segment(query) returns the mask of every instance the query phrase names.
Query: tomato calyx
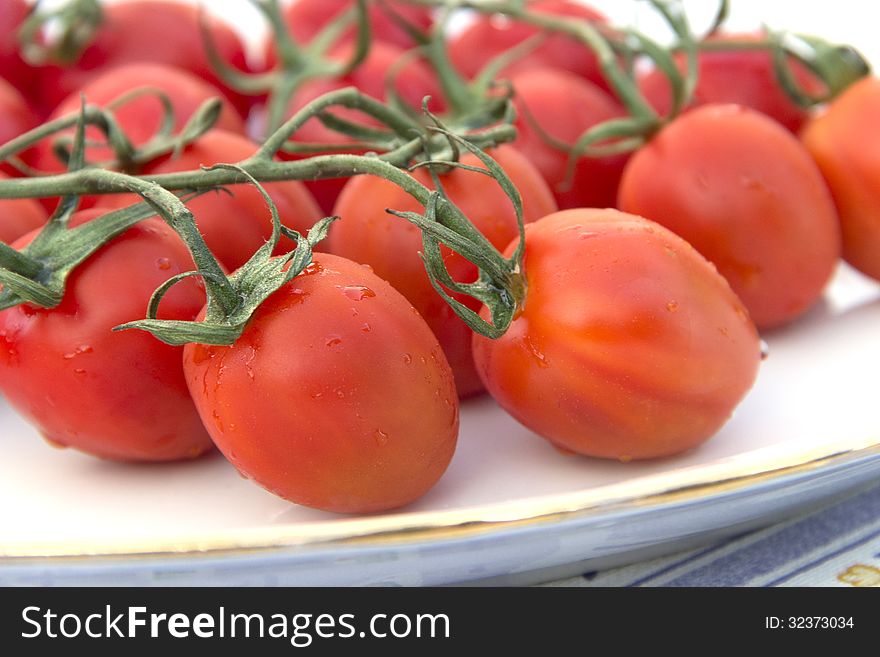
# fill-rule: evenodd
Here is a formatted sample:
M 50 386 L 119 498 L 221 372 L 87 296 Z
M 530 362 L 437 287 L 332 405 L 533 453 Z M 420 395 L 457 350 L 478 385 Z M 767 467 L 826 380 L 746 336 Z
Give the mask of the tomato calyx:
M 104 14 L 101 4 L 98 0 L 72 0 L 55 9 L 35 8 L 20 27 L 18 37 L 24 58 L 32 65 L 42 65 L 50 63 L 68 65 L 77 61 L 83 51 L 92 41 L 96 32 L 104 21 Z M 49 44 L 43 39 L 42 30 L 50 24 L 57 35 Z

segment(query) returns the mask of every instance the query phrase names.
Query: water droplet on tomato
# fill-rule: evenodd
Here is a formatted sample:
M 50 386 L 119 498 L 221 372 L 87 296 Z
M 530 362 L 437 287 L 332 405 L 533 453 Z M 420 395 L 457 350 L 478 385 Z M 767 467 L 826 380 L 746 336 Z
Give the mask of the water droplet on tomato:
M 404 363 L 408 365 L 412 364 L 413 360 L 412 356 L 408 353 L 404 353 L 403 355 L 403 359 Z
M 767 342 L 761 339 L 760 344 L 760 357 L 762 361 L 767 359 L 769 356 L 769 346 Z
M 339 346 L 342 342 L 341 336 L 337 335 L 331 335 L 326 338 L 325 343 L 327 347 L 334 347 Z
M 377 445 L 381 447 L 387 445 L 389 438 L 388 434 L 380 430 L 376 430 L 374 433 L 374 439 Z
M 69 360 L 74 358 L 82 354 L 91 353 L 93 352 L 93 348 L 89 345 L 81 345 L 77 347 L 71 352 L 63 354 L 63 359 Z
M 584 232 L 579 235 L 579 239 L 582 240 L 592 239 L 597 237 L 601 234 L 597 232 Z
M 526 335 L 523 339 L 523 343 L 535 360 L 540 368 L 547 368 L 549 365 L 545 354 L 539 350 L 532 340 L 530 336 Z
M 371 331 L 371 327 L 369 323 L 364 323 L 361 327 L 361 331 L 365 333 L 369 333 Z
M 323 396 L 323 392 L 318 391 L 320 392 L 315 392 L 310 395 L 312 399 L 318 399 L 322 397 Z
M 367 298 L 371 298 L 376 296 L 375 292 L 366 286 L 354 285 L 349 286 L 337 286 L 347 297 L 355 301 L 361 301 Z
M 82 368 L 76 368 L 75 370 L 74 368 L 74 373 L 78 375 L 84 375 L 86 374 L 86 370 Z
M 673 313 L 677 312 L 679 306 L 678 302 L 674 300 L 669 300 L 666 305 L 667 311 Z
M 198 365 L 206 361 L 215 357 L 215 351 L 210 347 L 197 343 L 192 351 L 192 358 L 193 364 Z
M 157 267 L 161 270 L 169 270 L 171 267 L 171 261 L 167 258 L 161 257 L 156 260 Z
M 320 264 L 316 262 L 312 262 L 304 268 L 300 274 L 300 276 L 317 274 L 323 272 L 324 268 Z
M 250 352 L 249 356 L 245 361 L 245 366 L 246 372 L 251 381 L 255 380 L 255 372 L 253 367 L 253 363 L 257 355 L 257 351 L 253 345 L 248 345 Z
M 306 291 L 300 288 L 289 288 L 289 295 L 291 303 L 302 303 L 308 295 Z
M 212 411 L 212 414 L 216 428 L 222 433 L 225 433 L 225 428 L 223 422 L 221 418 L 216 411 Z
M 346 396 L 344 391 L 340 388 L 336 388 L 335 390 L 334 388 L 334 392 L 338 398 L 342 399 Z

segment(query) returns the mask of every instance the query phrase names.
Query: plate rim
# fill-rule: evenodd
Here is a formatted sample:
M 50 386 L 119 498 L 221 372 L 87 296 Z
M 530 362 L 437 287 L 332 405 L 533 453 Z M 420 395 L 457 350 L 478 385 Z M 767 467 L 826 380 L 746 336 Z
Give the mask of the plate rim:
M 673 504 L 686 504 L 763 485 L 777 484 L 790 477 L 816 475 L 833 467 L 880 458 L 880 436 L 805 448 L 794 453 L 783 443 L 726 457 L 717 461 L 680 468 L 590 488 L 479 505 L 459 509 L 406 512 L 355 518 L 222 530 L 177 538 L 19 542 L 0 546 L 0 567 L 19 567 L 37 562 L 63 565 L 98 559 L 147 560 L 213 559 L 346 549 L 389 548 L 393 546 L 453 541 L 528 528 L 568 524 L 587 518 L 636 509 L 644 511 Z

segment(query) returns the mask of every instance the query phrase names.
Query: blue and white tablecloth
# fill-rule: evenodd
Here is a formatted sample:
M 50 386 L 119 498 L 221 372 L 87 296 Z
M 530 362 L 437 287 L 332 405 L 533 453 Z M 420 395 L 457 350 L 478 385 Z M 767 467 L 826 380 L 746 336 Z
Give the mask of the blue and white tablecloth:
M 776 586 L 880 586 L 880 484 L 845 500 L 762 530 L 739 536 L 724 542 L 628 566 L 597 572 L 588 572 L 578 577 L 550 582 L 543 586 L 610 587 L 630 586 L 667 587 L 680 586 L 703 587 L 744 586 L 753 587 Z

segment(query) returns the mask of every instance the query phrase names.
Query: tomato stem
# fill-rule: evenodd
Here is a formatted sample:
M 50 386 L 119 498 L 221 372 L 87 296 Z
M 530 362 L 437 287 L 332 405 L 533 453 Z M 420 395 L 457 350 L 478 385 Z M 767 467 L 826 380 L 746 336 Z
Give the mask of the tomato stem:
M 40 5 L 32 12 L 19 29 L 18 38 L 24 58 L 33 65 L 44 65 L 48 63 L 63 64 L 70 64 L 76 61 L 84 50 L 92 41 L 97 30 L 104 20 L 103 8 L 98 0 L 70 0 L 57 8 L 48 10 Z M 51 22 L 56 35 L 51 44 L 46 44 L 42 34 L 44 27 Z

